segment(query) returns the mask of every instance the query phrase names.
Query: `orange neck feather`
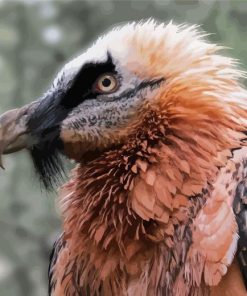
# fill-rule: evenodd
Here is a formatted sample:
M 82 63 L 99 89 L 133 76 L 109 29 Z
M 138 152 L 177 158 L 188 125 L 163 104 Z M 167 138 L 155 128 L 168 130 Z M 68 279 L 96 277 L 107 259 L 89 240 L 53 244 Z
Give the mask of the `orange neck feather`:
M 217 176 L 220 167 L 224 166 L 231 154 L 231 150 L 242 145 L 243 133 L 233 131 L 242 129 L 232 120 L 223 114 L 216 113 L 215 109 L 205 106 L 204 113 L 199 116 L 189 107 L 178 113 L 178 108 L 184 108 L 173 105 L 166 107 L 166 114 L 152 110 L 147 112 L 141 125 L 136 132 L 130 135 L 123 146 L 108 152 L 84 165 L 79 165 L 74 171 L 72 180 L 62 189 L 61 203 L 64 219 L 64 234 L 71 256 L 77 264 L 84 282 L 88 282 L 94 292 L 103 284 L 103 289 L 107 289 L 107 285 L 111 285 L 113 294 L 122 289 L 126 289 L 130 282 L 141 275 L 144 269 L 149 279 L 146 289 L 157 289 L 161 280 L 166 291 L 172 290 L 178 271 L 178 267 L 185 262 L 185 255 L 191 243 L 191 225 L 192 221 L 207 199 L 210 186 Z M 158 268 L 163 263 L 163 270 Z M 209 117 L 210 112 L 216 114 Z

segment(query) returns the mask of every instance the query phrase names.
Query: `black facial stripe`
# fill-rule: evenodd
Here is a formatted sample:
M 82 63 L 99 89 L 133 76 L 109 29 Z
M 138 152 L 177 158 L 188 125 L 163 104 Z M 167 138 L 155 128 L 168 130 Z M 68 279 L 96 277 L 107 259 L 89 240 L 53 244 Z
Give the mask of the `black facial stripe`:
M 31 131 L 35 131 L 36 137 L 38 131 L 43 131 L 48 128 L 53 128 L 57 126 L 61 121 L 65 119 L 70 111 L 85 100 L 88 99 L 97 97 L 98 93 L 93 93 L 91 88 L 95 80 L 102 74 L 107 72 L 116 73 L 115 66 L 113 63 L 111 55 L 108 52 L 106 61 L 102 63 L 89 63 L 85 64 L 75 77 L 68 88 L 67 90 L 63 89 L 64 86 L 61 80 L 61 87 L 58 81 L 58 87 L 50 92 L 44 95 L 44 98 L 41 98 L 36 109 L 30 118 L 29 117 L 28 125 Z
M 84 100 L 92 98 L 96 98 L 98 94 L 92 91 L 92 87 L 95 81 L 98 77 L 104 73 L 116 73 L 116 69 L 111 56 L 109 52 L 107 55 L 107 61 L 103 63 L 88 63 L 83 66 L 74 79 L 70 87 L 66 92 L 62 98 L 60 104 L 67 109 L 71 109 L 75 107 L 84 101 Z
M 111 100 L 117 100 L 128 99 L 135 96 L 138 92 L 147 88 L 149 88 L 152 90 L 158 88 L 165 80 L 164 78 L 160 78 L 160 79 L 144 81 L 142 82 L 133 89 L 126 91 L 125 91 L 118 96 L 114 97 L 115 96 L 111 97 Z

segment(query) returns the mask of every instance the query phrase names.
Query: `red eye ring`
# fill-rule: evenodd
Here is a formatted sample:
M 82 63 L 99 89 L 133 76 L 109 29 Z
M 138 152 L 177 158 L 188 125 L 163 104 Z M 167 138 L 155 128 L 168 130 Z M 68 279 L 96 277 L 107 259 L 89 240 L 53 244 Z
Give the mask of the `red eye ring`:
M 111 73 L 105 73 L 98 78 L 95 83 L 95 88 L 97 92 L 104 93 L 111 93 L 115 92 L 118 88 L 119 87 L 119 83 L 115 75 Z

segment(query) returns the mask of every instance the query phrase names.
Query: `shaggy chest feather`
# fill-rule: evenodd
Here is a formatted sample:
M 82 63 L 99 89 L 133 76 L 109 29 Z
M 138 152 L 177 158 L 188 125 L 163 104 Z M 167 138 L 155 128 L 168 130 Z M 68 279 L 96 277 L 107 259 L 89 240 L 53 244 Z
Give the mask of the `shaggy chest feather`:
M 153 113 L 135 135 L 129 138 L 127 143 L 118 149 L 107 152 L 85 165 L 81 165 L 76 168 L 72 180 L 64 187 L 61 197 L 61 205 L 64 217 L 64 232 L 63 236 L 65 243 L 60 259 L 61 266 L 55 270 L 56 278 L 63 278 L 60 288 L 67 291 L 69 296 L 75 293 L 92 293 L 96 295 L 171 295 L 191 295 L 192 290 L 195 295 L 207 295 L 210 286 L 215 279 L 215 273 L 219 273 L 217 281 L 223 276 L 227 265 L 227 252 L 235 242 L 236 224 L 231 209 L 231 199 L 234 188 L 229 189 L 232 176 L 239 179 L 243 177 L 243 166 L 240 155 L 237 162 L 229 160 L 233 155 L 230 151 L 238 143 L 235 132 L 231 138 L 215 137 L 220 128 L 208 132 L 212 134 L 214 143 L 203 148 L 204 135 L 195 130 L 196 140 L 184 141 L 187 131 L 179 130 L 170 132 L 169 126 L 164 120 Z M 215 250 L 208 258 L 208 249 L 215 244 L 215 240 L 204 240 L 206 247 L 200 243 L 215 228 L 217 232 L 222 219 L 226 219 L 230 216 L 228 228 L 217 233 L 222 236 L 223 250 Z M 204 230 L 205 220 L 209 228 Z M 66 287 L 69 282 L 74 284 Z M 221 218 L 215 219 L 218 214 Z M 222 187 L 216 186 L 217 182 Z

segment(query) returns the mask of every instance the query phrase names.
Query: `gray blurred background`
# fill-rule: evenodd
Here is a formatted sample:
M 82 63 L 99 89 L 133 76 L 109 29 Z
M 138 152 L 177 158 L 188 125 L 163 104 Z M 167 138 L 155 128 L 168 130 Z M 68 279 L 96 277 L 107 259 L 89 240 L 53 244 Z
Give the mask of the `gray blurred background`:
M 219 1 L 207 0 L 190 0 L 126 1 L 55 1 L 35 0 L 18 1 L 0 0 L 0 113 L 14 107 L 18 107 L 37 98 L 49 85 L 57 72 L 65 62 L 77 54 L 100 34 L 117 23 L 145 18 L 153 17 L 166 22 L 171 19 L 179 23 L 184 22 L 200 24 L 204 30 L 215 34 L 210 35 L 209 39 L 231 48 L 228 54 L 239 59 L 243 68 L 247 69 L 247 0 L 223 0 Z M 0 296 L 38 296 L 47 295 L 47 271 L 50 251 L 53 243 L 60 230 L 59 215 L 55 205 L 56 194 L 48 194 L 42 190 L 38 181 L 35 176 L 29 157 L 24 151 L 15 155 L 4 158 L 6 171 L 0 171 Z

